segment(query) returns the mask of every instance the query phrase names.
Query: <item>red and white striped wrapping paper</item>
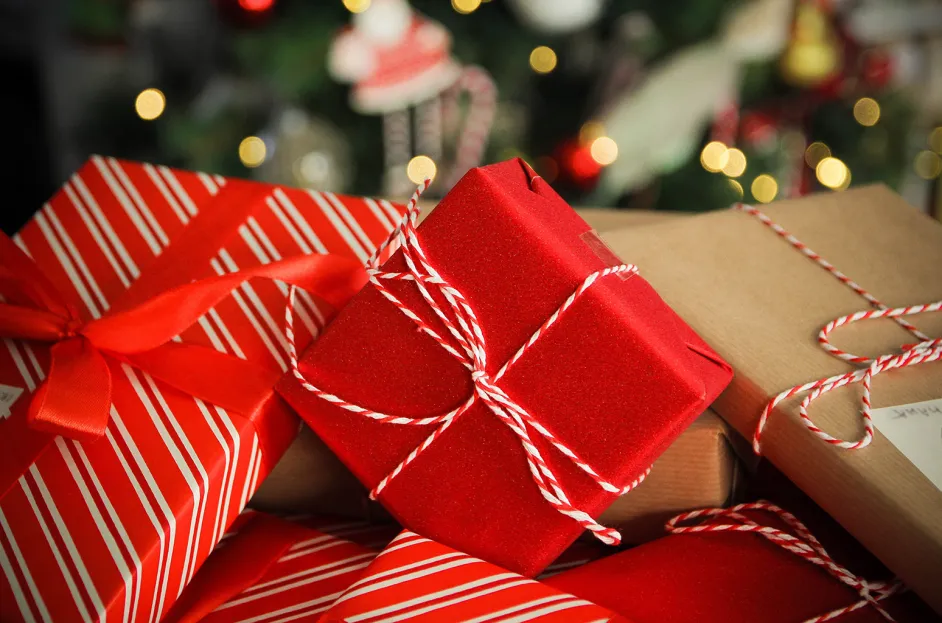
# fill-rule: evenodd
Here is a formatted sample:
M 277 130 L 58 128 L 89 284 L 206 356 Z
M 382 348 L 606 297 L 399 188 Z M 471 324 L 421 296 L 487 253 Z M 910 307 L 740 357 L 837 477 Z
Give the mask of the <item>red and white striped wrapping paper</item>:
M 395 623 L 401 621 L 467 623 L 515 622 L 534 621 L 578 623 L 583 622 L 626 621 L 609 610 L 467 555 L 408 531 L 403 531 L 367 568 L 362 578 L 352 584 L 325 614 L 321 623 Z
M 115 382 L 111 419 L 104 439 L 85 444 L 59 438 L 0 501 L 0 621 L 158 621 L 263 479 L 260 441 L 256 429 L 245 419 L 168 388 L 132 367 L 115 365 L 112 372 Z M 75 296 L 87 318 L 98 318 L 139 278 L 203 210 L 227 208 L 213 200 L 228 182 L 222 177 L 95 157 L 82 167 L 14 238 L 59 289 Z M 232 272 L 301 253 L 338 253 L 365 261 L 377 243 L 386 238 L 402 209 L 387 202 L 267 186 L 248 217 L 202 267 L 186 267 L 192 279 Z M 272 282 L 251 282 L 244 284 L 181 336 L 184 342 L 211 346 L 225 353 L 286 368 L 287 356 L 282 324 L 285 285 Z M 0 383 L 27 390 L 13 406 L 14 412 L 27 407 L 30 395 L 47 373 L 49 358 L 45 347 L 6 339 L 0 351 Z M 322 328 L 324 313 L 310 297 L 302 296 L 296 307 L 302 339 L 308 340 Z M 268 466 L 278 457 L 264 457 Z
M 269 567 L 259 582 L 229 600 L 201 620 L 207 623 L 284 623 L 290 621 L 316 621 L 352 583 L 358 579 L 376 556 L 378 552 L 338 537 L 311 529 Z M 351 528 L 347 525 L 333 524 L 339 533 L 352 531 L 358 534 L 368 533 L 362 526 Z M 227 536 L 216 549 L 222 551 L 240 537 L 238 533 Z M 247 560 L 243 564 L 257 564 L 257 561 Z

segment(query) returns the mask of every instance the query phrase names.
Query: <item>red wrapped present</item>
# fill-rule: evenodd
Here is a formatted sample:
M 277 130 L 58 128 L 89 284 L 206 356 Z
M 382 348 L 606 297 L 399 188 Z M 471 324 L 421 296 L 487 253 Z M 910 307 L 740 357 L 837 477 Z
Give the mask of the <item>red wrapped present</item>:
M 638 623 L 704 623 L 736 621 L 761 621 L 765 623 L 822 623 L 826 621 L 856 623 L 894 621 L 926 622 L 939 620 L 896 580 L 869 581 L 857 575 L 830 556 L 816 537 L 794 516 L 766 501 L 732 507 L 687 513 L 670 520 L 667 527 L 671 535 L 546 579 L 549 585 L 612 609 Z
M 612 621 L 626 621 L 607 609 L 551 588 L 544 584 L 515 574 L 408 531 L 403 531 L 368 567 L 361 578 L 350 586 L 320 619 L 322 623 L 338 623 L 344 621 L 359 621 L 365 623 L 404 621 L 428 622 L 487 621 L 557 621 L 570 623 Z
M 269 186 L 96 157 L 71 178 L 13 240 L 0 245 L 0 292 L 6 302 L 0 308 L 0 383 L 10 391 L 0 422 L 0 606 L 1 620 L 157 620 L 165 612 L 295 434 L 300 422 L 271 389 L 288 361 L 283 324 L 285 282 L 242 280 L 254 274 L 299 283 L 321 276 L 320 293 L 334 305 L 304 294 L 296 305 L 298 341 L 307 342 L 321 330 L 331 312 L 358 284 L 345 271 L 357 269 L 398 218 L 399 208 L 386 203 Z
M 246 512 L 221 541 L 163 620 L 168 623 L 251 621 L 255 623 L 274 623 L 278 621 L 315 620 L 355 581 L 359 579 L 378 552 L 337 537 L 314 530 L 301 523 L 261 513 Z
M 700 414 L 730 380 L 730 369 L 658 296 L 633 267 L 621 264 L 584 221 L 519 159 L 470 171 L 416 230 L 414 211 L 394 239 L 395 254 L 379 268 L 379 258 L 370 261 L 371 282 L 340 314 L 278 390 L 405 528 L 530 577 L 545 567 L 586 528 L 608 543 L 618 543 L 619 535 L 591 519 L 643 478 L 652 461 Z

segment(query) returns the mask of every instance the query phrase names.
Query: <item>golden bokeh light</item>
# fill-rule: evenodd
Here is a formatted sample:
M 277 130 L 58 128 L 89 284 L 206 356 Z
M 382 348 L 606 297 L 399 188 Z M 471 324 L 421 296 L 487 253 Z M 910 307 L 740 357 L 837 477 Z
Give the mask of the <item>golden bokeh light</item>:
M 827 157 L 831 156 L 831 152 L 828 146 L 822 142 L 817 141 L 811 143 L 805 150 L 805 161 L 809 167 L 814 168 L 817 166 L 820 161 Z
M 554 50 L 547 46 L 538 46 L 532 50 L 529 59 L 530 66 L 536 73 L 545 74 L 551 72 L 557 66 L 557 56 Z
M 135 99 L 135 110 L 140 118 L 148 121 L 156 119 L 164 112 L 166 104 L 166 100 L 163 92 L 155 88 L 147 88 L 140 92 Z
M 881 110 L 877 101 L 872 98 L 865 97 L 858 99 L 853 108 L 853 114 L 856 121 L 862 125 L 868 127 L 875 125 L 879 121 Z
M 241 141 L 238 150 L 239 158 L 243 165 L 249 168 L 259 167 L 265 161 L 267 154 L 267 149 L 263 140 L 256 136 L 248 136 Z
M 365 11 L 369 8 L 371 4 L 371 0 L 343 0 L 343 4 L 346 9 L 353 13 L 361 13 Z
M 429 156 L 423 155 L 419 155 L 412 158 L 409 162 L 406 169 L 407 175 L 410 181 L 417 185 L 423 183 L 425 179 L 434 179 L 437 173 L 437 167 L 435 163 Z
M 826 187 L 833 189 L 839 189 L 847 183 L 850 173 L 846 165 L 840 160 L 834 157 L 830 156 L 821 160 L 815 168 L 816 176 L 819 182 Z
M 722 168 L 723 173 L 732 178 L 741 176 L 746 171 L 747 161 L 743 152 L 736 148 L 731 148 L 726 151 L 727 162 Z
M 742 199 L 744 196 L 744 191 L 743 187 L 740 182 L 734 179 L 727 179 L 727 182 L 735 194 L 738 199 Z
M 579 141 L 583 144 L 589 144 L 596 139 L 605 135 L 605 126 L 599 121 L 592 120 L 583 124 L 579 133 Z
M 602 136 L 595 139 L 591 144 L 590 149 L 590 153 L 593 159 L 600 165 L 605 166 L 612 164 L 617 159 L 618 153 L 618 147 L 615 141 L 609 137 Z
M 937 127 L 929 134 L 928 143 L 931 150 L 937 153 L 942 154 L 942 127 Z
M 778 192 L 778 185 L 776 181 L 771 175 L 765 174 L 761 174 L 754 179 L 751 185 L 751 193 L 756 200 L 762 203 L 768 203 L 774 200 Z
M 719 141 L 712 141 L 707 144 L 701 152 L 700 160 L 703 167 L 710 172 L 720 172 L 727 164 L 729 159 L 727 146 L 723 143 Z
M 915 170 L 917 174 L 924 179 L 929 180 L 937 178 L 942 172 L 942 158 L 939 154 L 926 150 L 920 152 L 916 157 L 914 163 Z
M 469 14 L 476 10 L 481 5 L 481 0 L 451 0 L 452 7 L 457 12 L 461 14 Z

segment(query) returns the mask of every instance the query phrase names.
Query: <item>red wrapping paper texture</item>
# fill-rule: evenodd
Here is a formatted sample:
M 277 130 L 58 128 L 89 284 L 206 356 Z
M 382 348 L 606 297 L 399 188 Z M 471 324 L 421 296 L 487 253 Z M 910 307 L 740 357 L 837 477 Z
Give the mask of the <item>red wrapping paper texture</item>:
M 256 414 L 259 431 L 248 421 L 161 385 L 138 371 L 114 363 L 113 413 L 106 437 L 84 445 L 60 438 L 0 501 L 0 557 L 9 562 L 0 581 L 0 620 L 93 620 L 154 621 L 163 614 L 243 506 L 278 456 L 265 431 L 274 423 L 297 425 L 289 409 L 280 400 L 271 401 L 266 412 Z M 96 156 L 78 171 L 15 238 L 58 288 L 75 299 L 88 319 L 105 313 L 159 266 L 172 281 L 174 243 L 193 233 L 189 224 L 208 212 L 246 207 L 249 218 L 230 231 L 205 233 L 223 237 L 221 247 L 189 250 L 204 253 L 205 261 L 177 268 L 178 278 L 186 281 L 266 263 L 303 252 L 331 251 L 363 260 L 392 227 L 401 208 L 382 202 L 271 187 Z M 284 369 L 287 359 L 283 331 L 284 290 L 274 283 L 254 281 L 238 289 L 180 338 Z M 47 346 L 7 340 L 0 350 L 0 383 L 28 390 L 13 405 L 11 419 L 24 418 L 31 391 L 42 381 L 49 364 Z M 322 329 L 320 304 L 302 296 L 297 306 L 299 340 L 305 342 Z M 0 439 L 0 451 L 21 438 Z
M 727 384 L 731 374 L 727 365 L 674 314 L 640 276 L 623 280 L 612 276 L 593 285 L 501 380 L 499 385 L 611 482 L 624 484 L 639 476 Z M 420 226 L 419 237 L 430 262 L 464 293 L 481 322 L 488 345 L 488 370 L 492 375 L 566 299 L 588 274 L 609 265 L 581 238 L 590 227 L 519 159 L 471 171 Z M 581 528 L 547 504 L 531 479 L 518 439 L 480 402 L 467 412 L 385 491 L 379 499 L 405 527 L 526 576 L 538 573 L 577 537 Z M 422 417 L 440 414 L 462 404 L 473 391 L 469 373 L 370 286 L 366 286 L 303 357 L 301 371 L 312 383 L 353 403 L 395 415 Z M 278 389 L 367 487 L 373 487 L 432 431 L 428 428 L 377 423 L 326 403 L 286 377 Z M 574 504 L 596 515 L 615 499 L 562 459 L 557 451 L 534 436 L 543 456 L 559 475 Z M 435 318 L 413 286 L 397 283 L 393 292 L 427 321 Z M 390 271 L 405 269 L 398 253 L 383 268 Z
M 546 584 L 607 607 L 637 623 L 726 623 L 730 621 L 761 621 L 765 623 L 797 623 L 855 603 L 861 598 L 856 591 L 832 577 L 822 568 L 806 561 L 755 533 L 715 532 L 710 533 L 670 535 L 623 552 L 547 578 Z M 880 602 L 897 621 L 927 623 L 940 620 L 910 592 Z M 842 623 L 878 623 L 886 620 L 870 606 L 833 619 Z M 763 513 L 747 514 L 755 521 L 788 531 L 787 526 Z M 887 578 L 866 576 L 871 581 Z M 850 572 L 859 573 L 853 566 Z
M 371 623 L 402 621 L 432 622 L 516 620 L 571 623 L 626 620 L 599 606 L 553 589 L 537 581 L 525 578 L 437 543 L 408 531 L 403 531 L 366 569 L 361 579 L 352 584 L 321 618 L 321 623 L 352 621 Z

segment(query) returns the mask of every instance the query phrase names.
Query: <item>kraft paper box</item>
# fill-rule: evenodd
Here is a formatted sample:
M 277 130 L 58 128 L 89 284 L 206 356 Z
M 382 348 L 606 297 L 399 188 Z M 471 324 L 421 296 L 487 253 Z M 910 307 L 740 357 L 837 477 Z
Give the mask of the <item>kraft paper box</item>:
M 833 319 L 871 308 L 866 301 L 752 215 L 739 211 L 722 211 L 632 230 L 626 229 L 603 235 L 610 247 L 636 264 L 669 304 L 734 366 L 734 382 L 712 407 L 741 433 L 751 440 L 762 410 L 774 396 L 797 385 L 853 371 L 857 368 L 824 352 L 817 342 L 818 331 Z M 942 610 L 942 492 L 878 429 L 870 446 L 850 451 L 828 444 L 810 432 L 797 416 L 800 397 L 784 401 L 772 414 L 762 437 L 762 453 L 939 612 Z M 881 186 L 781 202 L 762 209 L 771 218 L 890 308 L 942 300 L 942 226 Z M 875 408 L 912 404 L 942 398 L 942 362 L 929 362 L 874 377 L 872 399 Z M 921 341 L 889 320 L 881 318 L 838 328 L 831 337 L 834 345 L 846 352 L 872 357 L 900 352 L 901 347 Z M 860 383 L 826 394 L 810 406 L 809 415 L 820 428 L 834 436 L 854 441 L 862 435 Z M 930 337 L 942 336 L 942 313 L 911 316 L 906 319 Z M 890 422 L 894 436 L 909 425 L 935 425 L 935 433 L 921 438 L 939 441 L 940 422 L 913 419 Z M 941 455 L 928 448 L 929 461 Z M 925 465 L 925 456 L 912 456 Z
M 686 213 L 671 211 L 581 207 L 576 207 L 576 212 L 591 226 L 598 232 L 605 232 L 628 227 L 636 227 L 684 217 Z
M 103 358 L 111 374 L 111 412 L 102 438 L 79 442 L 30 429 L 27 409 L 50 370 L 50 352 L 68 342 L 5 339 L 0 352 L 0 384 L 22 391 L 0 419 L 0 513 L 0 621 L 153 620 L 163 615 L 296 434 L 301 422 L 276 395 L 252 412 L 237 412 L 200 400 L 106 354 Z M 85 322 L 142 301 L 174 285 L 249 269 L 262 269 L 280 259 L 315 253 L 338 253 L 357 266 L 387 234 L 402 209 L 389 203 L 272 186 L 96 156 L 79 170 L 12 240 L 0 268 L 6 270 L 0 286 L 9 304 L 11 283 L 10 258 L 31 262 L 60 296 L 74 302 L 75 313 Z M 253 279 L 233 291 L 179 336 L 181 345 L 224 354 L 244 363 L 267 363 L 277 379 L 287 360 L 283 322 L 285 301 L 284 284 Z M 323 327 L 327 306 L 302 294 L 295 308 L 300 317 L 298 339 L 305 343 Z M 245 386 L 239 378 L 218 379 L 225 394 Z M 30 446 L 45 449 L 33 463 L 18 460 Z M 76 411 L 94 393 L 88 392 L 74 401 Z
M 742 484 L 742 466 L 731 440 L 728 425 L 713 412 L 708 410 L 696 420 L 655 462 L 651 472 L 640 486 L 615 501 L 601 516 L 601 523 L 619 528 L 625 543 L 640 543 L 662 536 L 664 521 L 677 513 L 707 506 L 721 506 L 727 503 Z M 360 520 L 377 521 L 388 517 L 378 503 L 369 501 L 366 490 L 312 432 L 305 428 L 279 462 L 251 501 L 252 508 L 282 512 L 327 513 Z
M 642 543 L 663 536 L 665 521 L 679 513 L 705 507 L 719 507 L 728 504 L 741 487 L 743 478 L 742 466 L 733 447 L 728 426 L 714 411 L 708 410 L 696 420 L 655 462 L 645 481 L 634 490 L 616 500 L 600 517 L 601 523 L 619 528 L 626 543 Z

